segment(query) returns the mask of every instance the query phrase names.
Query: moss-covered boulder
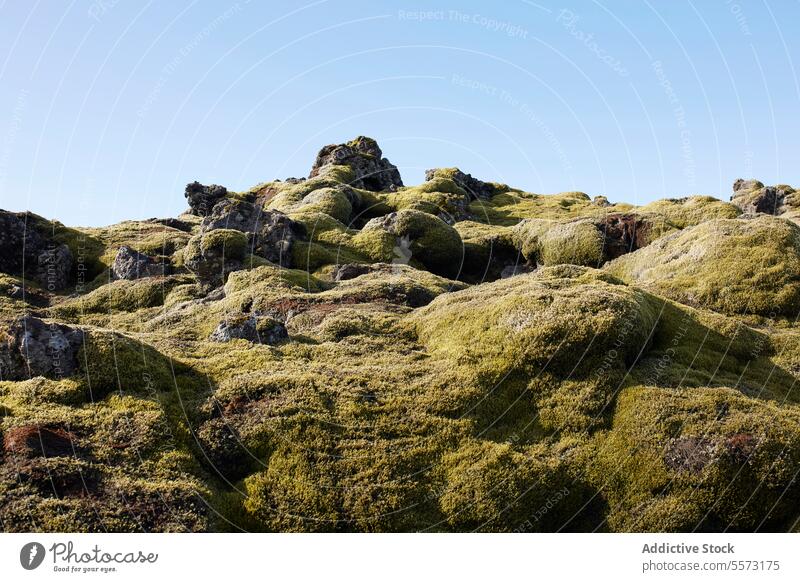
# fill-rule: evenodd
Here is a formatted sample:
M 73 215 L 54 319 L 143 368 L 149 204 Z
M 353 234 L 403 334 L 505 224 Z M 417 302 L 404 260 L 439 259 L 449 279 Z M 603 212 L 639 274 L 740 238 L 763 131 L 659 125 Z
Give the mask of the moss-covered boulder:
M 522 255 L 531 263 L 547 265 L 570 264 L 583 266 L 600 267 L 603 262 L 604 239 L 601 232 L 591 221 L 583 220 L 563 223 L 549 220 L 531 219 L 521 222 L 513 231 Z
M 740 219 L 711 220 L 660 239 L 647 247 L 609 263 L 606 268 L 612 274 L 659 294 L 687 304 L 705 307 L 728 314 L 795 315 L 800 311 L 800 228 L 791 222 L 778 218 L 762 217 L 750 220 Z
M 185 266 L 193 272 L 202 281 L 215 286 L 224 282 L 230 272 L 241 269 L 248 254 L 248 239 L 246 234 L 240 231 L 231 229 L 215 229 L 203 234 L 195 235 L 189 242 L 183 252 L 183 261 Z
M 457 231 L 440 219 L 427 213 L 413 210 L 404 210 L 371 220 L 363 229 L 364 233 L 377 235 L 385 248 L 391 247 L 395 256 L 393 262 L 409 264 L 412 260 L 438 274 L 454 277 L 460 272 L 463 260 L 463 247 L 461 239 Z

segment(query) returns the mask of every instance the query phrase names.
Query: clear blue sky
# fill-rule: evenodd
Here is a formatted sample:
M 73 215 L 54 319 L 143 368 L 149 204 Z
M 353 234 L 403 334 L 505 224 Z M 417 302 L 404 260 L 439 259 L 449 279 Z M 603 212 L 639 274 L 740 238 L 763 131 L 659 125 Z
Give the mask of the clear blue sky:
M 408 184 L 419 183 L 426 167 L 457 166 L 479 177 L 543 193 L 577 190 L 635 203 L 699 193 L 727 197 L 735 177 L 756 177 L 768 183 L 800 184 L 800 82 L 798 78 L 800 3 L 755 0 L 597 1 L 411 2 L 319 0 L 248 2 L 93 0 L 0 0 L 0 209 L 33 211 L 72 225 L 102 225 L 126 219 L 178 215 L 186 206 L 182 193 L 187 181 L 217 182 L 237 191 L 270 179 L 306 175 L 320 146 L 365 134 L 376 138 Z

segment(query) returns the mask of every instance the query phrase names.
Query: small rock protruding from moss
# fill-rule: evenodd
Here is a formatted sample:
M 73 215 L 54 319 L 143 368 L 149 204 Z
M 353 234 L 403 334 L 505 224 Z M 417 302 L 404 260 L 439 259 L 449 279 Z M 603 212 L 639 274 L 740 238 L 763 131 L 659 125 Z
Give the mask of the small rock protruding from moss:
M 162 276 L 169 274 L 169 265 L 164 263 L 158 262 L 154 258 L 139 252 L 128 246 L 123 246 L 118 251 L 112 267 L 112 274 L 115 279 L 134 280 L 142 278 Z
M 190 206 L 190 213 L 199 216 L 206 216 L 210 214 L 215 204 L 224 198 L 228 196 L 228 190 L 223 186 L 214 184 L 207 186 L 195 181 L 186 185 L 185 192 L 185 196 Z
M 78 369 L 78 353 L 84 341 L 84 333 L 81 329 L 59 324 L 45 322 L 33 316 L 24 316 L 13 322 L 7 331 L 5 341 L 0 344 L 0 380 L 22 380 L 38 376 L 53 378 L 63 378 L 73 375 Z
M 323 147 L 319 152 L 308 178 L 313 178 L 321 174 L 325 168 L 332 166 L 347 166 L 356 174 L 350 185 L 354 187 L 372 191 L 387 191 L 402 187 L 403 183 L 397 167 L 390 163 L 388 159 L 384 158 L 380 148 L 374 139 L 363 136 L 359 137 L 345 144 L 333 144 Z
M 285 326 L 280 322 L 270 317 L 253 314 L 237 314 L 222 321 L 211 335 L 209 339 L 214 342 L 226 343 L 233 340 L 240 339 L 259 344 L 273 345 L 288 338 L 288 333 Z

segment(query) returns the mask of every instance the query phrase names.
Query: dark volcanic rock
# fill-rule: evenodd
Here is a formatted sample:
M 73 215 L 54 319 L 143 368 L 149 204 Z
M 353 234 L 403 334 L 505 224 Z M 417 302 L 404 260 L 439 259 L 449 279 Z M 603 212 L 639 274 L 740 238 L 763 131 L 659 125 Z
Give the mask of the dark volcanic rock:
M 140 253 L 127 246 L 123 246 L 119 250 L 115 258 L 112 268 L 112 273 L 115 279 L 135 280 L 140 278 L 161 276 L 168 274 L 166 265 L 158 262 L 150 256 Z
M 497 193 L 495 186 L 475 178 L 469 174 L 463 172 L 457 168 L 442 169 L 437 168 L 426 170 L 425 175 L 426 182 L 439 177 L 452 179 L 455 183 L 466 191 L 472 199 L 489 199 Z
M 612 213 L 602 217 L 595 225 L 600 230 L 604 237 L 604 246 L 603 253 L 606 260 L 611 260 L 628 253 L 632 252 L 649 244 L 649 237 L 651 229 L 650 223 L 642 217 L 635 214 Z
M 353 279 L 357 277 L 377 270 L 376 265 L 356 263 L 337 265 L 333 272 L 333 279 L 336 281 L 341 281 Z
M 22 380 L 38 376 L 61 378 L 74 374 L 78 368 L 78 352 L 83 344 L 84 334 L 82 330 L 64 325 L 47 323 L 33 316 L 24 316 L 12 323 L 7 332 L 5 341 L 0 344 L 0 380 Z
M 196 181 L 186 185 L 185 194 L 191 209 L 191 213 L 197 216 L 207 216 L 211 211 L 215 204 L 227 196 L 228 192 L 226 188 L 222 186 L 213 184 L 208 186 L 203 185 Z
M 42 287 L 51 292 L 59 291 L 67 287 L 73 264 L 73 257 L 71 252 L 66 245 L 55 245 L 51 243 L 37 255 L 37 268 L 35 277 Z
M 291 252 L 294 241 L 304 235 L 304 227 L 280 211 L 272 210 L 265 210 L 260 206 L 244 201 L 225 199 L 216 204 L 209 215 L 203 220 L 201 231 L 205 233 L 217 229 L 231 229 L 246 233 L 249 239 L 249 247 L 253 253 L 282 266 L 292 267 Z
M 241 339 L 260 344 L 273 345 L 287 338 L 288 334 L 284 325 L 273 318 L 252 314 L 240 314 L 228 318 L 220 323 L 209 339 L 212 341 L 225 343 L 237 339 Z
M 382 156 L 382 151 L 375 140 L 364 136 L 360 136 L 346 144 L 334 144 L 323 147 L 320 151 L 310 173 L 309 178 L 316 177 L 324 167 L 334 165 L 344 165 L 350 167 L 356 175 L 350 185 L 354 187 L 374 191 L 392 190 L 404 186 L 399 172 L 395 166 Z
M 796 193 L 794 189 L 786 185 L 770 186 L 765 186 L 757 180 L 746 180 L 739 179 L 734 182 L 731 202 L 738 207 L 746 214 L 753 214 L 760 213 L 774 215 L 779 215 L 790 209 L 797 207 Z
M 73 257 L 68 247 L 49 239 L 45 234 L 33 227 L 32 215 L 25 213 L 13 213 L 0 210 L 0 272 L 28 277 L 37 281 L 42 287 L 52 292 L 62 290 L 67 286 L 73 266 Z

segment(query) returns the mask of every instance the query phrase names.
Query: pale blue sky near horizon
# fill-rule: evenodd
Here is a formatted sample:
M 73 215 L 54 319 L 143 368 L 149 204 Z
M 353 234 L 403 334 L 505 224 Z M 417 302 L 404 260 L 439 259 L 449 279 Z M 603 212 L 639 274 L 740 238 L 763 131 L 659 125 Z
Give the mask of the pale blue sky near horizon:
M 319 147 L 364 135 L 374 136 L 409 185 L 422 182 L 425 168 L 457 166 L 475 176 L 540 193 L 575 190 L 637 204 L 666 197 L 706 194 L 728 199 L 733 179 L 755 177 L 765 182 L 800 185 L 800 82 L 798 78 L 800 3 L 763 0 L 592 1 L 414 2 L 315 0 L 258 2 L 248 1 L 0 0 L 0 209 L 32 211 L 71 225 L 105 225 L 128 219 L 174 216 L 186 209 L 183 187 L 193 179 L 241 191 L 261 181 L 307 175 Z

